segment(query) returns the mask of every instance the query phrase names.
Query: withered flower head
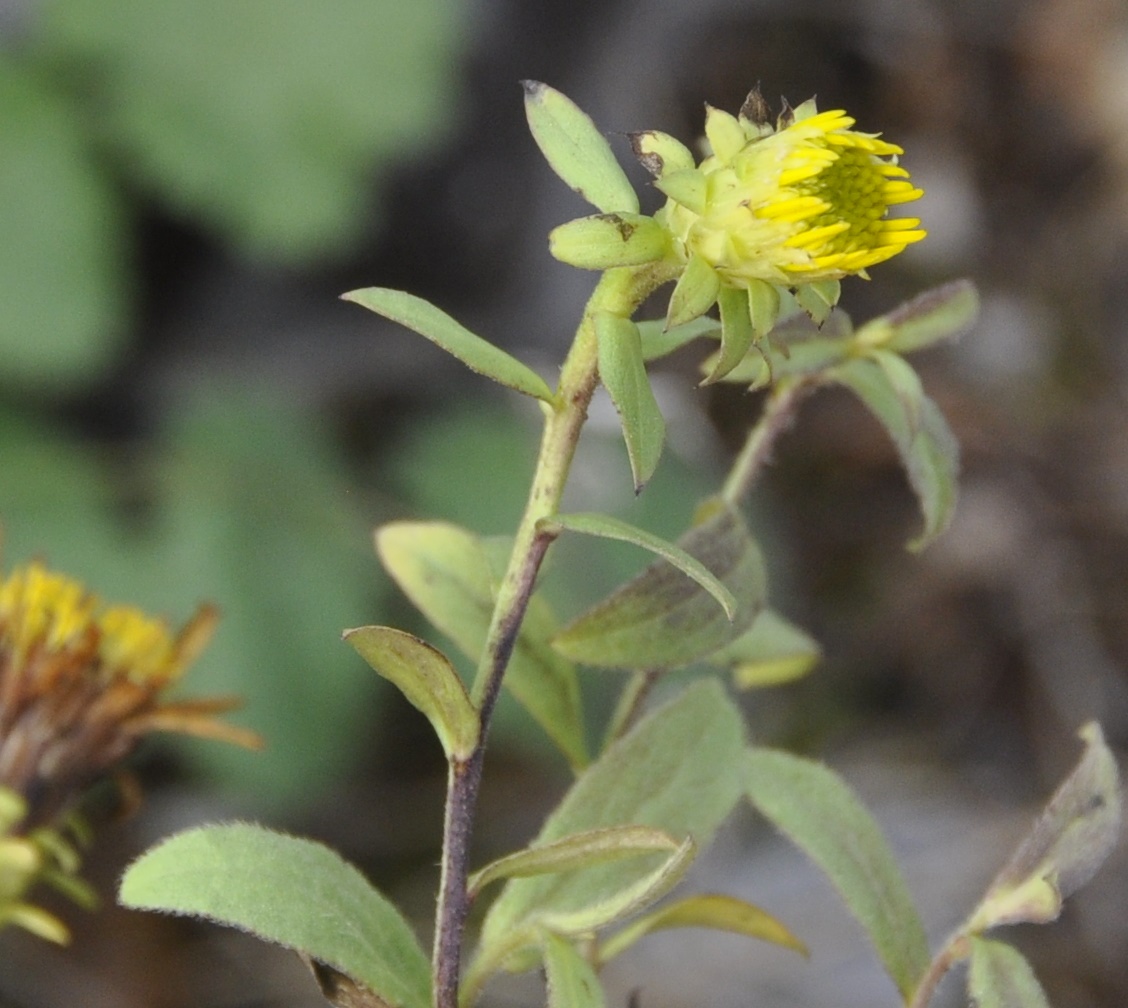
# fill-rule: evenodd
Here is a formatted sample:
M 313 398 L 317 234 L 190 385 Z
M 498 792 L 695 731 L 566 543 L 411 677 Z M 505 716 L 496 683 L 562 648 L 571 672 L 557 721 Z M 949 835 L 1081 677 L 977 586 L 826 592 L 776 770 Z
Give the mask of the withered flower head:
M 163 697 L 209 641 L 218 615 L 213 607 L 203 606 L 175 636 L 164 622 L 129 606 L 106 606 L 78 582 L 34 562 L 16 569 L 0 585 L 0 792 L 8 810 L 0 829 L 0 926 L 5 922 L 5 899 L 10 906 L 47 869 L 59 868 L 59 850 L 49 851 L 55 831 L 91 785 L 114 772 L 147 732 L 165 730 L 219 739 L 254 748 L 261 744 L 256 734 L 218 721 L 215 716 L 239 704 L 233 697 L 169 702 Z

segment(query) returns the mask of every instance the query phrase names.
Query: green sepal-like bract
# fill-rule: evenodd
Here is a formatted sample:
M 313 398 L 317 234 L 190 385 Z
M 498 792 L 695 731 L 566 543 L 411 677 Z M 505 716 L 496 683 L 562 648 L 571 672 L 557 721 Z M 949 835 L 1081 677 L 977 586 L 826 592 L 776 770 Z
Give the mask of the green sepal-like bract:
M 549 251 L 558 260 L 580 269 L 597 270 L 640 265 L 661 259 L 670 252 L 671 236 L 665 228 L 651 217 L 637 214 L 609 213 L 576 219 L 555 228 L 549 235 Z
M 652 389 L 645 367 L 641 338 L 636 324 L 630 320 L 602 311 L 593 318 L 598 344 L 598 361 L 600 378 L 620 416 L 636 493 L 640 492 L 656 470 L 664 446 L 666 425 Z
M 676 283 L 669 302 L 666 324 L 669 329 L 690 322 L 707 312 L 717 300 L 721 287 L 720 276 L 701 256 L 691 256 Z
M 706 385 L 719 381 L 743 360 L 756 338 L 749 309 L 749 293 L 742 289 L 722 287 L 718 293 L 722 329 L 720 353 L 713 358 L 714 364 L 701 384 Z
M 644 168 L 657 178 L 669 173 L 692 170 L 696 168 L 696 161 L 692 151 L 678 140 L 666 133 L 651 130 L 637 132 L 630 135 L 632 150 Z

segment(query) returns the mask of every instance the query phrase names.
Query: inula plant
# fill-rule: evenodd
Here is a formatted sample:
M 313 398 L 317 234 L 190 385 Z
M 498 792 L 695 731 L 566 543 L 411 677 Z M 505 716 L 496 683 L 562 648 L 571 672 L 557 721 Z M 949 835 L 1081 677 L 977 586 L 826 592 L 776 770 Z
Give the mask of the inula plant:
M 979 1008 L 1038 1008 L 1046 998 L 1022 954 L 986 932 L 1013 922 L 1047 922 L 1098 867 L 1117 838 L 1120 797 L 1116 766 L 1096 724 L 1081 727 L 1084 755 L 962 926 L 933 951 L 880 829 L 840 777 L 818 762 L 749 742 L 732 690 L 795 679 L 816 663 L 817 646 L 768 604 L 764 564 L 742 508 L 777 438 L 807 396 L 824 386 L 843 386 L 857 395 L 889 433 L 920 505 L 924 523 L 910 548 L 921 549 L 947 528 L 956 500 L 957 445 L 905 354 L 955 336 L 974 321 L 978 298 L 969 282 L 954 281 L 856 327 L 838 305 L 841 280 L 866 273 L 927 235 L 916 217 L 896 215 L 923 194 L 899 162 L 902 149 L 809 100 L 772 118 L 757 91 L 737 113 L 707 109 L 703 161 L 674 137 L 650 130 L 630 136 L 633 151 L 668 201 L 649 217 L 606 141 L 587 116 L 559 91 L 528 81 L 525 106 L 533 137 L 555 172 L 599 212 L 558 226 L 548 238 L 556 259 L 599 274 L 555 384 L 417 296 L 380 287 L 353 291 L 344 298 L 420 333 L 484 376 L 538 401 L 544 430 L 523 516 L 511 538 L 500 541 L 442 521 L 393 523 L 376 530 L 376 551 L 391 577 L 436 629 L 476 664 L 468 683 L 434 644 L 389 626 L 345 630 L 344 639 L 429 719 L 449 766 L 440 876 L 429 957 L 401 913 L 351 866 L 321 845 L 247 824 L 211 825 L 175 835 L 141 857 L 124 876 L 119 897 L 126 906 L 205 917 L 256 933 L 301 953 L 329 1002 L 342 1006 L 469 1008 L 499 972 L 543 971 L 552 1008 L 594 1008 L 604 1003 L 600 967 L 656 930 L 711 927 L 803 951 L 803 940 L 768 911 L 729 894 L 680 890 L 687 867 L 738 803 L 746 801 L 826 872 L 869 938 L 892 981 L 888 1003 L 924 1008 L 950 966 L 966 959 L 969 996 Z M 694 341 L 703 342 L 702 383 L 730 382 L 761 391 L 761 410 L 717 495 L 687 505 L 694 519 L 676 543 L 604 514 L 561 511 L 562 495 L 593 394 L 602 383 L 619 413 L 635 490 L 642 493 L 660 462 L 666 432 L 646 365 Z M 118 632 L 73 599 L 61 612 L 7 636 L 0 689 L 0 755 L 25 752 L 19 711 L 45 705 L 60 681 L 50 657 L 78 640 L 89 657 L 115 647 L 132 658 L 96 660 L 77 676 L 95 706 L 132 689 L 145 696 L 104 716 L 108 740 L 163 726 L 200 732 L 215 707 L 161 707 L 148 668 L 163 682 L 186 661 L 185 647 L 154 631 L 151 649 L 140 629 Z M 487 865 L 471 863 L 471 843 L 492 715 L 501 690 L 507 688 L 570 763 L 575 781 L 529 845 Z M 560 622 L 539 589 L 545 555 L 579 534 L 624 541 L 656 555 L 650 567 L 585 612 Z M 43 767 L 13 778 L 0 767 L 9 803 L 0 866 L 13 863 L 12 851 L 46 851 L 61 864 L 67 845 L 40 840 L 20 822 L 56 829 L 69 802 L 52 798 L 46 819 L 35 815 L 26 780 L 56 784 Z M 597 745 L 586 734 L 584 678 L 603 675 L 623 684 Z M 84 753 L 92 762 L 57 785 L 70 790 L 129 748 L 98 743 Z M 27 912 L 26 889 L 36 874 L 5 869 L 10 919 Z M 636 311 L 669 284 L 665 318 L 637 321 Z M 651 689 L 670 671 L 688 668 L 667 700 L 649 704 Z M 45 732 L 71 723 L 53 714 L 42 718 Z M 0 617 L 22 589 L 2 590 Z

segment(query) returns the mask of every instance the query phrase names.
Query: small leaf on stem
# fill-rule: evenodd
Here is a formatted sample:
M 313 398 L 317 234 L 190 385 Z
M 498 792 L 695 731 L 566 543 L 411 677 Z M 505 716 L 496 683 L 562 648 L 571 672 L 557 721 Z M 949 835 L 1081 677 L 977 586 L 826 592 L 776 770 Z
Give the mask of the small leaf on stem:
M 495 585 L 487 547 L 481 538 L 455 524 L 440 522 L 395 522 L 382 526 L 376 533 L 376 549 L 386 570 L 421 612 L 471 660 L 477 660 L 485 645 L 494 601 Z M 503 684 L 577 768 L 588 763 L 578 678 L 575 667 L 547 643 L 556 631 L 556 622 L 543 599 L 533 596 Z
M 974 1008 L 1050 1008 L 1048 1000 L 1027 960 L 1013 947 L 1002 942 L 972 937 L 970 964 L 968 975 L 968 993 Z
M 422 335 L 467 365 L 470 369 L 512 389 L 549 403 L 554 399 L 552 391 L 541 377 L 526 365 L 491 343 L 471 332 L 447 314 L 424 299 L 402 291 L 374 287 L 356 290 L 341 295 L 341 299 L 355 303 Z
M 597 215 L 573 220 L 557 227 L 549 235 L 549 251 L 557 260 L 581 269 L 602 270 L 618 267 L 640 265 L 662 259 L 670 249 L 671 239 L 670 233 L 651 217 L 636 214 L 615 213 Z
M 646 717 L 614 744 L 580 776 L 543 828 L 535 843 L 541 846 L 575 834 L 632 823 L 651 827 L 676 837 L 690 836 L 699 844 L 705 843 L 734 806 L 740 791 L 740 756 L 743 746 L 742 717 L 716 682 L 699 682 Z M 660 896 L 685 866 L 691 847 L 671 854 L 653 854 L 574 871 L 509 881 L 483 922 L 479 951 L 471 971 L 470 987 L 479 986 L 503 962 L 521 969 L 534 965 L 520 951 L 537 943 L 537 929 L 598 928 Z
M 479 734 L 479 719 L 461 680 L 447 658 L 439 651 L 413 635 L 391 627 L 367 626 L 344 631 L 343 637 L 377 673 L 395 684 L 409 701 L 426 716 L 434 728 L 449 759 L 466 760 L 477 745 Z
M 756 618 L 749 630 L 726 646 L 708 656 L 709 663 L 731 668 L 734 683 L 738 689 L 752 689 L 780 685 L 800 678 L 810 672 L 820 659 L 821 649 L 812 637 L 771 609 L 765 609 Z
M 472 875 L 468 883 L 470 894 L 475 894 L 494 881 L 505 878 L 521 878 L 588 868 L 611 861 L 659 852 L 677 851 L 681 843 L 667 833 L 650 827 L 626 825 L 580 832 L 549 843 L 534 845 L 495 861 Z
M 571 188 L 601 211 L 608 214 L 618 212 L 637 213 L 639 208 L 637 195 L 606 140 L 588 115 L 562 93 L 541 82 L 524 81 L 526 114 L 531 132 L 538 146 L 555 173 Z
M 879 828 L 843 780 L 824 765 L 783 752 L 753 747 L 745 755 L 747 795 L 754 806 L 821 868 L 841 894 L 851 912 L 865 928 L 891 978 L 907 1001 L 931 960 L 925 934 L 903 878 Z
M 602 986 L 592 967 L 569 940 L 547 931 L 542 940 L 546 974 L 548 1001 L 548 1008 L 604 1008 L 605 999 Z
M 883 364 L 866 358 L 857 358 L 828 371 L 828 378 L 852 389 L 886 429 L 895 445 L 911 485 L 918 499 L 924 520 L 924 531 L 908 545 L 914 551 L 920 550 L 947 528 L 955 507 L 958 460 L 958 445 L 940 410 L 918 385 L 907 378 L 912 367 L 902 360 L 895 368 L 887 359 Z
M 979 311 L 979 298 L 974 285 L 969 280 L 958 280 L 925 292 L 902 305 L 892 312 L 874 319 L 858 329 L 856 336 L 856 343 L 862 347 L 880 347 L 902 354 L 925 348 L 943 340 L 955 338 L 974 324 Z
M 699 894 L 669 903 L 636 919 L 601 943 L 598 952 L 601 965 L 617 956 L 646 935 L 661 930 L 689 927 L 705 928 L 730 932 L 780 945 L 806 955 L 808 951 L 804 943 L 776 918 L 759 907 L 738 898 L 721 894 Z
M 1056 791 L 1033 827 L 989 889 L 968 927 L 976 932 L 1002 924 L 1025 922 L 1044 923 L 1057 918 L 1064 900 L 1091 879 L 1118 840 L 1121 812 L 1121 799 L 1116 762 L 1096 721 L 1084 726 L 1080 733 L 1086 748 L 1077 766 Z
M 602 533 L 587 523 L 589 516 L 567 516 L 566 528 L 576 528 L 576 519 L 583 517 L 586 527 L 578 529 L 622 538 L 659 552 L 663 558 L 568 625 L 553 641 L 557 649 L 573 660 L 601 667 L 630 668 L 670 668 L 692 663 L 728 643 L 750 626 L 764 603 L 766 581 L 761 554 L 736 511 L 723 508 L 680 538 L 676 552 L 670 552 L 671 544 L 637 535 L 614 534 L 620 527 L 604 524 Z M 726 600 L 723 612 L 718 606 L 719 597 Z

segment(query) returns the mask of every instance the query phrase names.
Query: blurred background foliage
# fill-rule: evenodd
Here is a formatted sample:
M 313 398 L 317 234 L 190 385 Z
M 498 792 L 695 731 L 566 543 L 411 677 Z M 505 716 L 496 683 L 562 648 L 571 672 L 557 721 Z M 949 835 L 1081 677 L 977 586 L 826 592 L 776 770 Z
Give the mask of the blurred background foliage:
M 2 481 L 0 503 L 8 562 L 39 553 L 102 592 L 181 617 L 205 596 L 220 602 L 224 626 L 190 689 L 240 693 L 252 700 L 246 720 L 271 740 L 270 756 L 256 761 L 212 746 L 184 750 L 262 798 L 294 801 L 354 754 L 372 684 L 343 650 L 326 645 L 342 627 L 371 613 L 377 580 L 365 552 L 367 520 L 346 495 L 355 485 L 318 403 L 285 396 L 266 367 L 237 381 L 205 382 L 179 366 L 158 386 L 137 373 L 153 331 L 144 318 L 191 277 L 154 276 L 148 227 L 185 231 L 209 251 L 274 271 L 322 269 L 380 230 L 382 179 L 394 161 L 441 142 L 455 116 L 449 67 L 458 46 L 460 13 L 450 0 L 376 4 L 363 0 L 335 4 L 332 14 L 301 2 L 212 3 L 58 0 L 11 12 L 0 63 L 0 380 Z
M 90 869 L 106 894 L 126 859 L 169 830 L 208 818 L 252 816 L 330 841 L 410 907 L 425 930 L 433 899 L 442 763 L 424 727 L 337 638 L 344 626 L 413 619 L 377 569 L 370 529 L 391 517 L 449 518 L 491 535 L 512 531 L 535 448 L 536 418 L 414 336 L 335 299 L 339 292 L 371 284 L 412 289 L 552 377 L 593 279 L 549 259 L 546 232 L 585 209 L 540 160 L 523 124 L 518 79 L 543 79 L 578 100 L 630 161 L 623 132 L 658 127 L 689 141 L 700 129 L 702 100 L 734 110 L 752 84 L 797 103 L 813 94 L 905 147 L 931 237 L 844 292 L 844 306 L 860 320 L 953 276 L 972 275 L 985 299 L 976 333 L 919 361 L 964 447 L 963 498 L 952 530 L 920 558 L 903 552 L 918 520 L 891 448 L 859 406 L 832 392 L 813 400 L 779 447 L 754 516 L 771 562 L 773 604 L 820 639 L 828 658 L 807 681 L 755 695 L 748 706 L 756 737 L 827 756 L 861 788 L 904 857 L 934 938 L 947 931 L 1022 827 L 1014 824 L 1075 758 L 1074 729 L 1097 716 L 1115 748 L 1128 738 L 1128 145 L 1128 14 L 1121 0 L 872 0 L 846 5 L 833 0 L 330 0 L 8 0 L 0 5 L 0 510 L 5 566 L 38 555 L 104 593 L 183 620 L 203 598 L 218 602 L 225 618 L 184 692 L 240 692 L 247 704 L 235 717 L 268 737 L 257 756 L 200 743 L 151 748 L 139 767 L 150 800 L 128 824 L 103 829 Z M 96 918 L 59 906 L 77 941 L 64 952 L 0 934 L 0 1006 L 317 1005 L 312 985 L 282 952 L 205 927 L 108 910 Z M 766 902 L 817 950 L 811 967 L 687 935 L 622 963 L 622 1001 L 643 976 L 646 1008 L 684 1004 L 867 1007 L 891 1001 L 865 951 L 791 863 L 745 822 L 702 883 Z M 656 383 L 673 442 L 654 483 L 635 501 L 610 406 L 597 402 L 573 482 L 574 502 L 674 535 L 738 442 L 759 401 L 732 388 L 696 389 L 695 352 L 665 361 Z M 1026 943 L 1057 1008 L 1128 1003 L 1123 907 L 1128 861 L 1121 851 L 1066 918 Z M 566 771 L 513 708 L 503 718 L 481 818 L 481 858 L 513 848 L 533 833 Z M 549 588 L 563 618 L 645 562 L 635 552 L 564 541 L 551 560 Z

